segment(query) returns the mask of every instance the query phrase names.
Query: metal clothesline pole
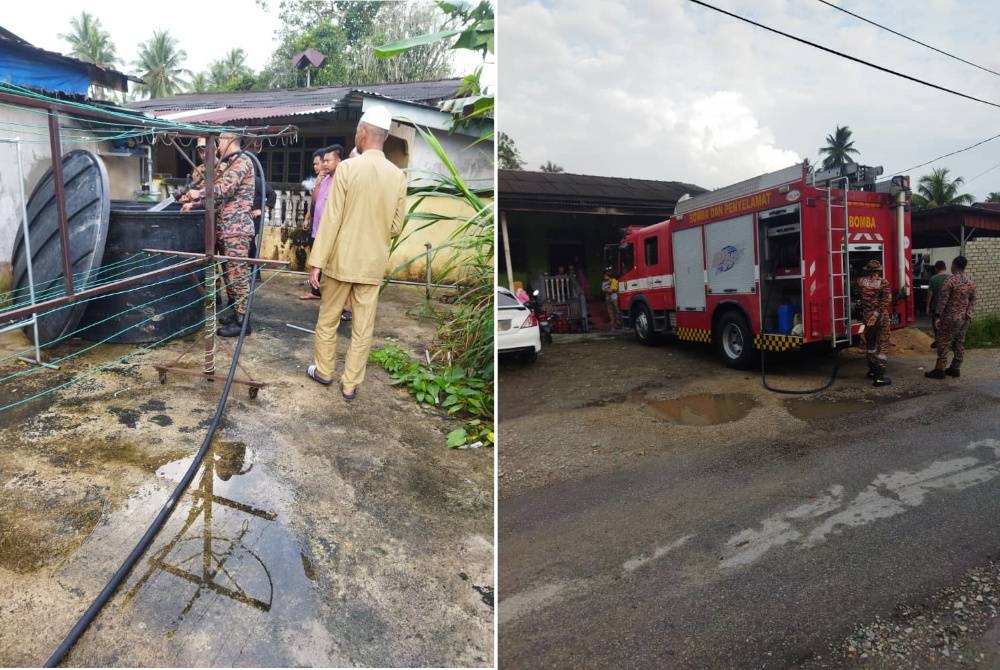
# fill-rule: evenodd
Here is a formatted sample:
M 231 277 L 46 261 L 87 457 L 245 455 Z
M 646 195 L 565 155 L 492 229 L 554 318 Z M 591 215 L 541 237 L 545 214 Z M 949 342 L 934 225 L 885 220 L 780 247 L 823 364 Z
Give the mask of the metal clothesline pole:
M 18 136 L 12 139 L 0 138 L 0 143 L 13 144 L 17 154 L 18 176 L 18 184 L 21 209 L 21 224 L 26 255 L 26 266 L 30 304 L 35 305 L 36 298 L 30 237 L 27 216 L 27 204 L 24 189 L 24 177 L 21 140 Z M 53 369 L 58 369 L 58 366 L 43 362 L 41 358 L 39 337 L 37 312 L 33 311 L 29 319 L 10 324 L 0 329 L 0 333 L 20 328 L 30 324 L 32 326 L 35 355 L 34 360 L 19 356 L 18 360 L 32 363 Z

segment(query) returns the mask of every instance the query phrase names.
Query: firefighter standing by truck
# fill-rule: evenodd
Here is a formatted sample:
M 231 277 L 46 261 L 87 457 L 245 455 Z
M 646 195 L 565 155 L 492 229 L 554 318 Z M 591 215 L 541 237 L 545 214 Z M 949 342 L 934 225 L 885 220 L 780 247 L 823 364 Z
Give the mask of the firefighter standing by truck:
M 967 259 L 963 256 L 958 256 L 953 261 L 951 269 L 953 274 L 943 284 L 933 317 L 936 326 L 937 362 L 934 370 L 925 373 L 926 378 L 943 379 L 945 375 L 959 377 L 961 364 L 964 357 L 964 342 L 976 300 L 975 284 L 965 274 Z M 950 366 L 946 368 L 949 349 L 953 352 L 953 358 Z
M 862 317 L 865 329 L 861 336 L 866 349 L 869 370 L 868 376 L 876 387 L 888 385 L 892 383 L 886 374 L 887 354 L 889 348 L 891 291 L 889 284 L 882 276 L 882 264 L 876 260 L 871 260 L 864 267 L 864 275 L 856 281 L 860 293 Z

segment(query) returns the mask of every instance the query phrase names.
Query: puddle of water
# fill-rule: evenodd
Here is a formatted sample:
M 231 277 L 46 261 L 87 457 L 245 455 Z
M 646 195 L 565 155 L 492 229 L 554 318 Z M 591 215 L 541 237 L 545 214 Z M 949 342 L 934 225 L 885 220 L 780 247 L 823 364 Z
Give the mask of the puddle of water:
M 293 502 L 286 488 L 280 485 L 242 442 L 215 441 L 199 472 L 155 541 L 93 627 L 70 655 L 70 664 L 100 665 L 143 642 L 143 664 L 198 667 L 239 664 L 247 659 L 264 666 L 330 665 L 326 639 L 284 645 L 275 641 L 298 639 L 298 631 L 312 629 L 319 617 L 320 597 L 313 583 L 317 576 L 297 537 L 285 523 Z M 94 581 L 95 566 L 118 566 L 192 461 L 188 457 L 159 467 L 156 478 L 101 524 L 58 575 L 62 583 L 86 585 L 88 593 L 102 586 Z
M 829 418 L 845 415 L 874 407 L 876 403 L 869 401 L 844 399 L 836 400 L 826 398 L 791 398 L 783 401 L 784 407 L 792 416 L 805 421 Z
M 759 405 L 750 395 L 733 393 L 719 394 L 710 394 L 706 393 L 687 396 L 675 399 L 646 402 L 648 406 L 679 424 L 691 426 L 709 426 L 738 421 Z

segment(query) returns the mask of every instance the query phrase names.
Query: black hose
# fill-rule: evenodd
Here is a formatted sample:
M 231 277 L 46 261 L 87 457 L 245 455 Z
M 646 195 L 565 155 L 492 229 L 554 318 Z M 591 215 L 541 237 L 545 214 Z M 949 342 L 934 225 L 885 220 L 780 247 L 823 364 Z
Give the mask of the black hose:
M 815 389 L 803 390 L 782 389 L 769 385 L 766 375 L 765 366 L 765 355 L 766 349 L 761 348 L 760 353 L 761 381 L 765 389 L 775 393 L 793 395 L 807 395 L 821 392 L 831 387 L 835 382 L 839 372 L 840 362 L 839 351 L 835 354 L 837 357 L 830 377 L 826 384 Z M 770 306 L 770 301 L 773 296 L 774 291 L 768 291 L 768 294 L 763 315 L 767 316 Z M 764 325 L 762 322 L 761 326 L 763 330 Z
M 214 415 L 202 444 L 188 469 L 147 530 L 132 551 L 99 594 L 48 659 L 43 667 L 56 667 L 68 653 L 121 585 L 165 524 L 185 491 L 192 481 L 209 449 L 213 437 L 220 424 L 238 366 L 239 358 L 244 341 L 254 298 L 257 273 L 251 272 L 245 317 L 235 347 L 228 375 Z M 256 156 L 248 152 L 240 151 L 250 156 L 263 180 L 262 168 Z M 264 193 L 262 188 L 261 193 L 262 212 L 263 208 Z

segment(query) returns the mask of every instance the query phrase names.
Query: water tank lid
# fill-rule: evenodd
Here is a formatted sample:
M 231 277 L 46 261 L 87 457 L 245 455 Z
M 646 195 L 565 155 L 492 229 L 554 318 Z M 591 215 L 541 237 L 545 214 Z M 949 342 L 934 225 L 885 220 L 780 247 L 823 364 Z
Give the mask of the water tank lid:
M 63 178 L 70 243 L 70 257 L 77 286 L 102 264 L 110 215 L 110 188 L 108 175 L 102 160 L 94 153 L 84 150 L 73 150 L 62 157 Z M 54 176 L 51 166 L 35 186 L 27 203 L 28 226 L 31 244 L 32 266 L 36 291 L 57 290 L 60 296 L 64 285 Z M 70 332 L 76 328 L 87 306 L 85 301 L 69 307 L 53 311 L 39 318 L 39 336 L 42 343 L 49 342 Z M 23 230 L 19 225 L 13 251 L 14 287 L 27 290 L 28 280 Z

